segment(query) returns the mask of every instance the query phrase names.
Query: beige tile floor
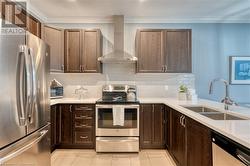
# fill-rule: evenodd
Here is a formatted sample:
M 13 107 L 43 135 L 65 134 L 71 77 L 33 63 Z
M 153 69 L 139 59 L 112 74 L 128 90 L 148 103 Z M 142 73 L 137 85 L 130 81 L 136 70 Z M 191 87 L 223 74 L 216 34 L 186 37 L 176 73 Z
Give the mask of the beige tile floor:
M 173 161 L 169 154 L 169 153 L 164 150 L 144 150 L 139 153 L 97 153 L 93 150 L 65 150 L 61 149 L 53 152 L 51 158 L 52 166 L 176 166 Z

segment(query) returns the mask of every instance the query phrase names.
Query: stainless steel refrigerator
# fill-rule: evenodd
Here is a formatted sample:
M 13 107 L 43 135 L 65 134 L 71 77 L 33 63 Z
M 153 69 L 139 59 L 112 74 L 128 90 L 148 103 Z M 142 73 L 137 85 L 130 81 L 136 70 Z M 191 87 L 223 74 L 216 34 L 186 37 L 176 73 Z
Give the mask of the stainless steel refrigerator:
M 48 77 L 49 71 L 49 46 L 43 41 L 30 33 L 20 29 L 14 33 L 7 31 L 3 31 L 7 29 L 0 23 L 1 27 L 0 36 L 0 165 L 15 165 L 22 166 L 26 165 L 35 166 L 50 166 L 50 134 L 49 91 Z M 15 29 L 14 25 L 11 26 Z

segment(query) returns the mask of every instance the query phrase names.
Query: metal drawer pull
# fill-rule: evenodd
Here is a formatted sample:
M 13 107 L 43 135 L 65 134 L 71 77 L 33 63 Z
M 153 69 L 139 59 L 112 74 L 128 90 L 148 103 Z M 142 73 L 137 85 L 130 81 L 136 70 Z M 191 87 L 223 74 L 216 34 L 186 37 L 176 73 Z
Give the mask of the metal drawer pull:
M 86 116 L 75 116 L 75 119 L 92 119 L 92 117 Z
M 85 128 L 83 127 L 88 128 L 92 128 L 92 126 L 88 126 L 88 125 L 83 124 L 81 125 L 75 125 L 76 128 Z
M 89 137 L 87 136 L 80 136 L 81 139 L 87 139 Z

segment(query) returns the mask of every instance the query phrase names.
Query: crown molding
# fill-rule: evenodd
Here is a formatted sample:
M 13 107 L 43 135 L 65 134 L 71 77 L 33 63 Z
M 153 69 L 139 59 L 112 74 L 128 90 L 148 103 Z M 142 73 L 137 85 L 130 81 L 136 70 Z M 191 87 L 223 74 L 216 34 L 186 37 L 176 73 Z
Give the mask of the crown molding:
M 145 23 L 143 24 L 152 23 L 250 23 L 250 19 L 232 19 L 214 18 L 179 18 L 177 19 L 173 18 L 173 19 L 153 17 L 143 17 L 145 18 L 139 17 L 126 17 L 124 21 L 126 22 L 124 23 Z M 97 18 L 89 17 L 61 17 L 59 18 L 48 18 L 46 21 L 46 23 L 113 23 L 113 22 L 112 18 L 107 18 L 95 17 Z

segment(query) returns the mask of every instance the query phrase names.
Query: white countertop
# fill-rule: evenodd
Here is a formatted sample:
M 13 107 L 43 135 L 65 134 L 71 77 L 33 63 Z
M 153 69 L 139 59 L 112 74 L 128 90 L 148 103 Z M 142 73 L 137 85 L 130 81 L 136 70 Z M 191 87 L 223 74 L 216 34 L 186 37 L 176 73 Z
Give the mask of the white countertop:
M 95 104 L 96 102 L 99 98 L 91 98 L 83 99 L 79 100 L 81 99 L 69 98 L 63 98 L 59 99 L 51 99 L 50 102 L 51 107 L 52 105 L 61 104 Z
M 245 146 L 245 147 L 250 148 L 250 120 L 213 120 L 183 107 L 182 106 L 186 106 L 199 105 L 204 106 L 218 110 L 224 111 L 224 105 L 221 103 L 208 100 L 199 99 L 197 102 L 187 101 L 180 101 L 176 99 L 172 98 L 139 98 L 140 103 L 161 103 L 166 105 L 193 119 L 210 128 Z M 67 104 L 74 103 L 78 104 L 83 103 L 81 104 L 88 103 L 95 103 L 99 98 L 95 98 L 83 99 L 82 100 L 76 99 L 64 98 L 62 99 L 55 99 L 51 100 L 51 105 L 67 103 Z M 230 111 L 226 111 L 230 113 L 230 114 L 245 117 L 250 119 L 250 108 L 237 107 L 233 106 L 235 107 L 230 107 Z

